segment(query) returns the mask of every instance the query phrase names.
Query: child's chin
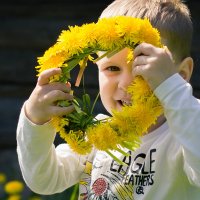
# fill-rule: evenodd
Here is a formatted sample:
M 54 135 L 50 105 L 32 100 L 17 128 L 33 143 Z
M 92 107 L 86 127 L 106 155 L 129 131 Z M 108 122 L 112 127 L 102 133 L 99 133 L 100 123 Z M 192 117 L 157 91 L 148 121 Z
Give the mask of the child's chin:
M 115 110 L 117 111 L 121 111 L 123 107 L 124 106 L 120 103 L 119 102 L 116 106 Z

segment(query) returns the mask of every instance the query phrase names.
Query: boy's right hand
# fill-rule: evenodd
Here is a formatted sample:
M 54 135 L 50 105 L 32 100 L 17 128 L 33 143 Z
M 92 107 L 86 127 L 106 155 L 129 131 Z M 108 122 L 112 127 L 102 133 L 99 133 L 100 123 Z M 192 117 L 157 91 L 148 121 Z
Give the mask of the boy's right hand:
M 61 73 L 61 69 L 59 68 L 51 68 L 53 69 L 49 69 L 42 72 L 38 79 L 37 85 L 30 96 L 25 105 L 25 112 L 27 117 L 34 123 L 40 125 L 45 123 L 49 121 L 54 116 L 60 116 L 65 115 L 71 113 L 74 109 L 73 105 L 66 107 L 61 107 L 56 104 L 60 100 L 72 100 L 73 96 L 69 94 L 69 93 L 71 89 L 69 82 L 68 84 L 64 83 L 56 82 L 50 83 L 50 77 L 57 75 Z

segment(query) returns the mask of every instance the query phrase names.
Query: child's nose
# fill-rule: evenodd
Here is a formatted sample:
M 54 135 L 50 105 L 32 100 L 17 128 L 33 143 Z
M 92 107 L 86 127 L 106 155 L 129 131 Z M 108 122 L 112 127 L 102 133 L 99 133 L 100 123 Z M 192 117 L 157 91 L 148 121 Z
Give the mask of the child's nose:
M 128 74 L 126 74 L 121 77 L 119 81 L 118 86 L 120 89 L 126 90 L 128 86 L 130 86 L 131 83 L 133 79 L 132 73 L 131 72 Z

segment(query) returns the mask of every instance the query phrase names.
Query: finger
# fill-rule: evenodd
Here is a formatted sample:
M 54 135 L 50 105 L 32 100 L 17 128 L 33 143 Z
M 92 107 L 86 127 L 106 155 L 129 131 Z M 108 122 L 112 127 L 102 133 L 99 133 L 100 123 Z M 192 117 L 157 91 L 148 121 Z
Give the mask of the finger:
M 156 47 L 153 46 L 153 45 L 146 43 L 142 43 L 138 45 L 134 50 L 134 56 L 135 58 L 140 55 L 144 55 L 148 56 L 154 54 L 155 52 Z
M 132 71 L 132 73 L 134 77 L 139 76 L 143 76 L 144 71 L 146 67 L 146 65 L 142 65 L 138 66 L 138 65 L 134 67 Z
M 73 100 L 73 96 L 71 94 L 62 92 L 63 91 L 58 90 L 54 90 L 50 92 L 45 95 L 44 96 L 44 101 L 50 104 L 52 104 L 60 100 Z
M 47 87 L 52 90 L 58 90 L 62 91 L 66 93 L 69 93 L 71 89 L 71 88 L 64 83 L 57 82 L 54 82 L 50 83 Z
M 70 82 L 66 82 L 66 86 L 70 88 L 71 88 L 71 83 Z
M 49 83 L 50 79 L 50 77 L 55 76 L 53 75 L 57 75 L 61 73 L 61 69 L 59 68 L 50 68 L 52 69 L 48 69 L 42 72 L 39 77 L 38 80 L 38 85 L 44 85 Z
M 141 56 L 137 56 L 134 60 L 133 63 L 133 67 L 136 66 L 140 65 L 144 65 L 148 63 L 148 58 L 150 57 L 142 55 Z
M 73 105 L 66 107 L 52 106 L 50 109 L 53 117 L 54 116 L 61 116 L 66 115 L 70 113 L 75 109 Z
M 173 62 L 175 63 L 175 59 L 174 61 L 172 54 L 166 45 L 165 47 L 164 45 L 163 49 L 164 53 L 168 54 L 168 55 Z

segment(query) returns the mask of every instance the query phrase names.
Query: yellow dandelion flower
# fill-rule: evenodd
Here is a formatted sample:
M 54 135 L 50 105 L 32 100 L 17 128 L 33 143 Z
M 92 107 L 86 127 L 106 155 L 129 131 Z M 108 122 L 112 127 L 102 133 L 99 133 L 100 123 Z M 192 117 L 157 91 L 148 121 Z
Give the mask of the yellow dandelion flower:
M 127 17 L 125 21 L 122 17 L 118 17 L 117 20 L 117 31 L 120 36 L 123 36 L 124 41 L 126 44 L 133 45 L 138 44 L 140 38 L 138 33 L 140 29 L 142 21 L 141 19 L 137 18 Z
M 60 132 L 60 131 L 63 127 L 68 126 L 69 123 L 67 119 L 62 117 L 60 117 L 56 116 L 58 117 L 53 117 L 51 123 L 55 129 L 57 131 L 55 132 Z
M 155 113 L 152 115 L 154 119 L 156 115 L 157 116 L 161 116 L 159 115 L 163 114 L 163 108 L 160 102 L 156 96 L 154 95 L 152 95 L 148 97 L 145 103 L 142 104 L 145 105 L 152 109 L 152 113 Z
M 117 144 L 119 144 L 119 138 L 117 137 L 117 133 L 110 127 L 109 123 L 101 123 L 95 126 L 96 127 L 91 127 L 87 129 L 87 137 L 90 143 L 94 145 L 97 149 L 104 151 L 108 150 L 109 149 L 114 150 L 112 149 L 117 149 Z
M 119 111 L 113 110 L 112 112 L 113 118 L 112 116 L 112 121 L 110 122 L 113 128 L 114 126 L 118 131 L 118 133 L 120 137 L 124 138 L 128 136 L 130 131 L 132 131 L 132 127 L 134 127 L 134 124 L 132 124 L 133 118 L 132 120 L 132 115 L 129 114 L 132 114 L 130 108 L 128 106 L 124 106 L 121 111 Z
M 97 39 L 98 35 L 93 33 L 96 33 L 97 29 L 96 31 L 96 25 L 95 23 L 91 23 L 89 24 L 85 24 L 82 26 L 82 30 L 80 34 L 81 40 L 85 42 L 85 44 L 89 46 L 91 48 L 96 48 Z
M 97 31 L 96 29 L 98 36 L 98 46 L 103 50 L 111 50 L 117 48 L 121 48 L 123 44 L 123 41 L 119 34 L 116 31 L 116 23 L 115 18 L 101 18 L 97 24 Z
M 65 52 L 61 51 L 62 52 L 58 52 L 47 59 L 39 58 L 38 61 L 41 65 L 36 67 L 37 70 L 38 68 L 39 75 L 42 71 L 52 68 L 61 67 L 66 59 Z
M 152 27 L 152 26 L 148 19 L 144 19 L 143 22 L 142 24 L 141 22 L 141 28 L 139 32 L 138 33 L 140 36 L 140 43 L 144 42 L 149 43 L 158 47 L 162 47 L 162 45 L 160 39 L 160 35 L 157 29 L 153 28 Z
M 60 137 L 66 141 L 67 143 L 68 135 L 68 134 L 66 130 L 64 130 L 66 129 L 62 127 L 58 133 Z
M 136 77 L 130 86 L 128 87 L 127 91 L 130 95 L 131 94 L 133 105 L 134 103 L 134 102 L 139 100 L 139 99 L 147 97 L 152 95 L 153 93 L 148 84 L 144 80 L 141 76 L 137 76 L 139 77 Z
M 59 39 L 64 41 L 60 42 L 60 45 L 62 45 L 62 48 L 66 49 L 68 52 L 70 58 L 73 55 L 79 55 L 82 51 L 83 53 L 83 48 L 87 47 L 86 46 L 86 44 L 82 39 L 80 33 L 80 27 L 75 26 L 77 27 L 72 27 L 70 28 L 70 32 L 64 32 L 67 33 L 62 35 L 62 38 Z
M 19 195 L 15 194 L 17 195 L 12 195 L 7 198 L 7 200 L 21 200 L 21 198 L 22 200 L 21 195 Z
M 121 111 L 117 111 L 113 110 L 113 115 L 112 122 L 110 123 L 115 124 L 112 126 L 118 127 L 119 133 L 121 133 L 121 137 L 132 140 L 134 138 L 135 140 L 138 135 L 138 137 L 145 133 L 151 125 L 155 123 L 157 118 L 163 113 L 162 108 L 157 98 L 158 97 L 153 96 L 148 98 L 148 100 L 144 103 L 136 102 L 131 106 L 124 106 Z
M 131 108 L 135 123 L 136 124 L 135 129 L 136 132 L 144 134 L 150 126 L 151 124 L 155 122 L 156 119 L 155 118 L 153 119 L 151 107 L 143 105 L 136 104 L 138 105 Z
M 65 81 L 69 78 L 69 73 L 76 65 L 80 64 L 81 69 L 76 82 L 79 83 L 82 76 L 83 70 L 87 65 L 88 60 L 95 62 L 103 57 L 111 55 L 124 48 L 129 48 L 129 52 L 127 58 L 128 63 L 133 60 L 133 51 L 136 45 L 140 44 L 142 42 L 146 42 L 161 48 L 162 46 L 159 33 L 157 29 L 153 28 L 148 19 L 141 19 L 124 16 L 118 16 L 116 17 L 106 18 L 100 19 L 97 23 L 85 24 L 79 27 L 80 26 L 69 27 L 69 30 L 63 31 L 59 37 L 56 44 L 47 50 L 42 57 L 38 58 L 39 66 L 36 67 L 39 73 L 47 69 L 55 67 L 62 67 L 63 74 L 59 77 L 52 77 L 51 81 Z M 77 113 L 71 115 L 71 118 L 67 116 L 53 118 L 52 123 L 56 130 L 60 135 L 70 146 L 74 151 L 80 154 L 85 154 L 90 152 L 93 144 L 98 149 L 108 152 L 114 159 L 114 155 L 108 150 L 113 150 L 122 151 L 117 147 L 120 145 L 132 149 L 138 147 L 140 136 L 146 132 L 150 125 L 155 122 L 157 118 L 163 111 L 159 101 L 153 93 L 146 82 L 140 77 L 136 77 L 134 83 L 129 87 L 127 92 L 131 95 L 132 105 L 123 107 L 121 111 L 113 111 L 113 117 L 103 123 L 97 124 L 95 121 L 91 122 L 92 117 L 90 114 L 87 120 L 83 119 L 81 113 L 86 117 L 85 113 L 81 111 L 79 104 L 75 105 Z M 104 55 L 94 60 L 90 55 L 99 51 L 107 51 Z M 88 98 L 84 98 L 85 108 L 90 100 Z
M 5 192 L 9 194 L 15 194 L 20 193 L 22 192 L 24 188 L 24 184 L 22 182 L 15 180 L 13 181 L 7 182 L 4 187 Z
M 2 184 L 6 182 L 6 178 L 7 179 L 5 174 L 4 173 L 0 173 L 0 184 Z
M 132 49 L 128 48 L 127 62 L 128 63 L 132 62 L 134 58 L 134 53 Z
M 67 118 L 59 117 L 53 117 L 51 123 L 55 129 L 55 130 L 59 135 L 60 137 L 66 141 L 68 140 L 65 138 L 69 137 L 66 135 L 68 134 L 65 130 L 65 126 L 68 126 L 69 124 L 69 122 Z
M 91 151 L 92 147 L 90 143 L 91 142 L 86 141 L 84 137 L 85 137 L 85 135 L 81 130 L 77 131 L 75 131 L 71 130 L 68 135 L 67 134 L 66 140 L 72 150 L 77 153 L 83 155 L 87 154 Z

